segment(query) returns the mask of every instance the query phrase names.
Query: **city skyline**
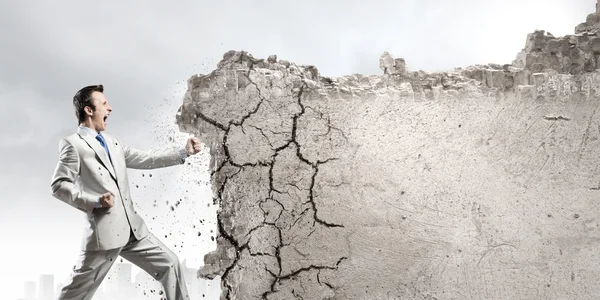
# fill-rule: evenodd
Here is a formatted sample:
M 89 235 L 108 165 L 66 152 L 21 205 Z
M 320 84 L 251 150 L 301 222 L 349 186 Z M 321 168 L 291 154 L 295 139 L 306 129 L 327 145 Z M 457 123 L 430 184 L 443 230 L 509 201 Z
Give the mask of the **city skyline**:
M 115 263 L 98 289 L 93 298 L 95 300 L 136 300 L 155 299 L 163 293 L 162 285 L 150 275 L 133 264 L 124 259 Z M 23 282 L 23 296 L 14 300 L 52 300 L 57 298 L 62 288 L 68 279 L 60 280 L 55 284 L 56 276 L 53 274 L 40 274 L 37 281 L 29 280 Z M 220 289 L 218 281 L 207 280 L 196 278 L 196 269 L 188 265 L 187 261 L 183 260 L 182 266 L 191 300 L 202 299 L 218 299 L 220 295 Z

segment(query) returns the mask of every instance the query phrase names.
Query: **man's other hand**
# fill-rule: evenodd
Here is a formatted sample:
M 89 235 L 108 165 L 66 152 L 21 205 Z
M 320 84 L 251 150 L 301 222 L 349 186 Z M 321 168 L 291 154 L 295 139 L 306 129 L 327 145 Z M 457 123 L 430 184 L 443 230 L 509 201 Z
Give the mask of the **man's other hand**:
M 188 155 L 192 155 L 196 154 L 200 152 L 202 145 L 198 138 L 192 137 L 190 137 L 187 141 L 185 148 Z
M 106 207 L 108 208 L 113 207 L 114 202 L 114 198 L 112 194 L 112 193 L 109 192 L 102 195 L 101 194 L 100 201 L 102 207 Z

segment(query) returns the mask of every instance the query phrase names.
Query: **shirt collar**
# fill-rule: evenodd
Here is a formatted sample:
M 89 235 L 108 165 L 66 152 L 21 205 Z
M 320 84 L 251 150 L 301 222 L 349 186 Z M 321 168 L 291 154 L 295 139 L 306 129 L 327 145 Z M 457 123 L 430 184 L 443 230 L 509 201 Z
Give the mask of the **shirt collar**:
M 90 128 L 83 125 L 80 125 L 79 127 L 81 131 L 88 135 L 95 138 L 99 133 L 95 131 L 96 130 Z

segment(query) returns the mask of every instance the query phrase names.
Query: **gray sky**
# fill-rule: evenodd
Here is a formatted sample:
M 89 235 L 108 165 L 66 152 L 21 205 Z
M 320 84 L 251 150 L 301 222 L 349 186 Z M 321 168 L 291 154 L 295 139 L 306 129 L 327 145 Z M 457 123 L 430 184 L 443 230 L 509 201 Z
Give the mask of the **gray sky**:
M 0 158 L 3 171 L 0 175 L 1 198 L 0 223 L 1 253 L 9 268 L 0 278 L 0 282 L 9 286 L 7 300 L 21 296 L 23 280 L 36 280 L 41 273 L 56 274 L 58 282 L 65 279 L 77 257 L 83 217 L 80 212 L 50 196 L 50 179 L 58 158 L 58 140 L 77 129 L 71 101 L 73 94 L 84 85 L 101 83 L 114 110 L 109 121 L 108 130 L 133 147 L 160 147 L 166 145 L 168 136 L 176 137 L 178 145 L 184 143 L 186 135 L 177 133 L 171 124 L 185 88 L 182 84 L 193 74 L 210 72 L 227 50 L 246 50 L 260 59 L 276 53 L 280 59 L 317 66 L 323 76 L 337 76 L 354 73 L 379 74 L 378 58 L 383 51 L 405 58 L 409 69 L 432 71 L 476 64 L 510 63 L 525 44 L 526 34 L 541 28 L 557 36 L 573 33 L 574 27 L 595 10 L 595 0 L 510 0 L 500 1 L 454 0 L 337 1 L 307 0 L 302 4 L 298 1 L 105 1 L 99 2 L 30 0 L 20 1 L 0 1 L 0 104 Z M 191 159 L 192 165 L 153 171 L 150 179 L 148 172 L 130 171 L 132 183 L 141 185 L 133 194 L 148 224 L 159 237 L 196 268 L 201 264 L 203 254 L 213 248 L 209 230 L 215 226 L 198 224 L 198 219 L 214 220 L 215 207 L 206 207 L 211 202 L 206 173 L 206 155 Z M 165 203 L 185 196 L 190 199 L 172 212 Z M 152 207 L 155 199 L 159 207 Z

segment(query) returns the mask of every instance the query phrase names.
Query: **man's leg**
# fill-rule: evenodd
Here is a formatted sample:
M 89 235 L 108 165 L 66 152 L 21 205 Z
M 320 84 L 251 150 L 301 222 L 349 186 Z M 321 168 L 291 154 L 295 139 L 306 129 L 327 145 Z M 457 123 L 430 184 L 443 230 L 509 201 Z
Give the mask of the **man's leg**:
M 111 249 L 113 250 L 95 251 L 82 251 L 77 263 L 74 267 L 69 282 L 63 287 L 57 300 L 88 300 L 92 298 L 116 259 L 119 255 L 120 249 Z
M 146 272 L 162 284 L 165 291 L 166 300 L 190 300 L 178 257 L 151 233 L 147 237 L 127 245 L 122 250 L 120 255 Z

